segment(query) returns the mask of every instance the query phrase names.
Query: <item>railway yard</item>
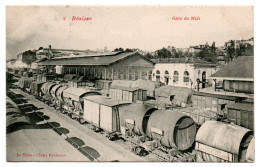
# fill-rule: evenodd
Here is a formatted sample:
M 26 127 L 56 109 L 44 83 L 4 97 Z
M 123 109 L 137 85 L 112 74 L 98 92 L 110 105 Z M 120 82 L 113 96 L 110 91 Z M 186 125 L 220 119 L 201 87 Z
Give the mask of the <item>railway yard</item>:
M 72 139 L 72 142 L 82 148 L 84 147 L 88 148 L 84 154 L 87 155 L 85 159 L 81 159 L 81 161 L 128 161 L 161 161 L 154 156 L 140 157 L 130 152 L 129 148 L 131 148 L 132 143 L 124 142 L 119 139 L 116 143 L 109 140 L 102 134 L 93 132 L 90 128 L 85 127 L 89 125 L 81 125 L 80 123 L 73 120 L 49 106 L 36 99 L 32 96 L 17 89 L 11 89 L 9 93 L 17 101 L 20 106 L 31 104 L 31 106 L 22 108 L 26 111 L 24 112 L 29 111 L 29 113 L 37 113 L 29 118 L 41 129 L 58 129 L 63 134 L 59 136 L 65 140 L 68 138 Z M 59 127 L 65 128 L 66 130 L 61 129 Z M 64 152 L 62 154 L 71 154 Z M 22 94 L 23 98 L 19 98 Z M 53 147 L 50 145 L 53 143 L 50 143 L 49 147 Z M 24 100 L 27 102 L 24 104 Z
M 249 98 L 207 94 L 202 92 L 193 92 L 189 89 L 163 86 L 154 86 L 155 98 L 151 99 L 146 95 L 152 90 L 130 87 L 123 87 L 128 81 L 113 81 L 107 91 L 93 87 L 71 87 L 66 83 L 48 79 L 48 75 L 39 75 L 33 78 L 13 76 L 9 81 L 7 87 L 7 146 L 8 161 L 73 161 L 146 162 L 199 162 L 203 161 L 210 162 L 252 162 L 252 147 L 248 147 L 253 139 L 252 107 Z M 217 107 L 216 102 L 220 106 L 225 102 L 229 106 L 222 112 L 213 112 L 224 108 Z M 243 109 L 242 117 L 234 117 L 234 112 L 238 115 Z M 19 138 L 25 138 L 26 145 Z M 201 109 L 206 106 L 212 110 Z M 174 96 L 174 100 L 169 100 Z M 207 105 L 203 100 L 207 100 Z

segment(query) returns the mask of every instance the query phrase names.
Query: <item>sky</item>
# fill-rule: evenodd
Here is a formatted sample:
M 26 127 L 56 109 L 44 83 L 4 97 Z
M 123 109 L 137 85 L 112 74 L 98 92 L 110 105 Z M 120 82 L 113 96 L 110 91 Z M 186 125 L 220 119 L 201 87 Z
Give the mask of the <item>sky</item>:
M 91 50 L 102 49 L 106 47 L 110 50 L 120 47 L 127 48 L 137 48 L 148 51 L 154 51 L 169 46 L 173 46 L 179 48 L 185 48 L 194 45 L 216 42 L 216 46 L 222 46 L 231 39 L 248 39 L 254 36 L 254 15 L 252 6 L 6 6 L 6 53 L 7 59 L 14 58 L 19 54 L 27 50 L 31 50 L 52 45 L 52 48 L 67 49 Z M 93 19 L 86 21 L 72 21 L 72 16 L 84 17 Z M 184 17 L 195 17 L 200 20 L 184 20 Z M 182 20 L 174 20 L 173 18 L 182 17 Z

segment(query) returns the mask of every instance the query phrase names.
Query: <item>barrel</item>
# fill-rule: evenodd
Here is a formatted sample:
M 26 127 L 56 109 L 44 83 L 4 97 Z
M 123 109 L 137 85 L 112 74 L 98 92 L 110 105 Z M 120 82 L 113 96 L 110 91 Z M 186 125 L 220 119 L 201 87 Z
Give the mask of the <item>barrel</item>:
M 63 86 L 59 88 L 58 89 L 56 92 L 56 98 L 61 101 L 63 101 L 63 92 L 66 88 L 67 90 L 67 87 Z
M 233 162 L 238 162 L 242 161 L 242 163 L 245 159 L 245 151 L 247 150 L 247 146 L 250 141 L 251 141 L 252 137 L 252 131 L 248 129 L 244 128 L 240 126 L 229 124 L 217 121 L 206 121 L 200 128 L 196 136 L 196 150 L 203 152 L 205 160 L 206 161 L 212 161 L 213 158 L 215 162 L 216 161 L 221 161 L 221 159 L 226 161 Z M 205 153 L 205 148 L 204 149 L 200 149 L 201 145 L 203 146 L 201 147 L 207 147 L 206 151 L 209 151 Z M 218 151 L 213 151 L 216 150 Z
M 190 148 L 194 142 L 196 134 L 196 125 L 192 118 L 176 111 L 168 110 L 158 110 L 154 112 L 153 112 L 150 117 L 148 123 L 146 133 L 149 137 L 155 140 L 160 141 L 162 145 L 167 147 L 169 148 L 173 148 L 177 150 L 182 150 L 180 151 L 186 150 Z
M 51 89 L 51 93 L 52 97 L 56 98 L 56 93 L 59 88 L 63 86 L 61 85 L 56 85 Z
M 47 90 L 48 86 L 54 84 L 50 82 L 46 82 L 42 85 L 41 89 L 43 93 L 43 94 L 47 94 Z
M 246 154 L 246 161 L 249 162 L 254 162 L 255 160 L 255 142 L 254 137 L 249 144 Z
M 151 106 L 144 104 L 132 103 L 131 105 L 127 106 L 124 113 L 125 117 L 122 119 L 120 116 L 121 121 L 121 125 L 126 126 L 127 128 L 131 128 L 129 127 L 133 126 L 133 132 L 138 135 L 145 135 L 146 130 L 148 121 L 150 116 L 153 111 L 157 110 L 157 109 Z

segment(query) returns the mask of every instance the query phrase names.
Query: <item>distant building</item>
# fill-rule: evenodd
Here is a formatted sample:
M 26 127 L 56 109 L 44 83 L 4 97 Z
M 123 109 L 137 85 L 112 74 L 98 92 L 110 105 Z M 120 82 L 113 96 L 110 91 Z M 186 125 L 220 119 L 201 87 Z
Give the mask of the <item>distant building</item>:
M 203 88 L 207 87 L 211 85 L 211 82 L 208 77 L 215 73 L 218 69 L 217 64 L 208 63 L 208 62 L 197 59 L 189 58 L 191 59 L 185 58 L 170 58 L 168 59 L 156 59 L 152 60 L 156 63 L 153 70 L 149 72 L 150 76 L 149 79 L 151 79 L 154 81 L 159 81 L 167 85 L 169 85 L 181 87 L 185 87 L 189 88 L 194 89 L 198 87 L 197 80 L 198 79 L 202 82 L 199 87 Z
M 48 48 L 40 48 L 40 49 L 36 51 L 36 57 L 38 60 L 41 59 L 45 58 L 58 57 L 67 56 L 69 55 L 73 57 L 74 56 L 90 54 L 102 53 L 101 52 L 88 50 L 81 50 L 65 49 L 56 49 L 52 48 L 52 47 L 50 44 Z M 103 53 L 103 50 L 102 51 Z

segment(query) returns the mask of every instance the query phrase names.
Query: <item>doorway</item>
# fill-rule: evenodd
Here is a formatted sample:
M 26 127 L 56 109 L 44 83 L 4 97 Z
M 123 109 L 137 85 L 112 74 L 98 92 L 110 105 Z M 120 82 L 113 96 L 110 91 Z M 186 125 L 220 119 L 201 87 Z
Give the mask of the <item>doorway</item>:
M 205 70 L 202 74 L 202 89 L 206 87 L 206 73 Z

